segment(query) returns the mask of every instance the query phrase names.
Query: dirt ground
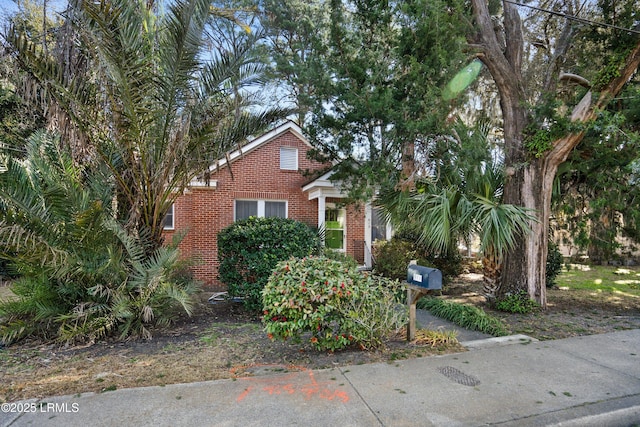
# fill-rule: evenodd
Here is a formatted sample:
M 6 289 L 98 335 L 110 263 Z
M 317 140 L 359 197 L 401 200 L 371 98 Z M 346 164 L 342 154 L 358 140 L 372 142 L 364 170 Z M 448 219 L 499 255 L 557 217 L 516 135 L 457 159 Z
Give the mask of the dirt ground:
M 423 341 L 408 343 L 401 334 L 388 342 L 385 349 L 374 351 L 365 351 L 354 348 L 334 353 L 317 351 L 288 342 L 270 341 L 263 331 L 259 319 L 247 315 L 239 304 L 227 302 L 215 304 L 207 303 L 208 293 L 203 293 L 195 316 L 181 318 L 171 329 L 154 331 L 154 337 L 151 341 L 133 340 L 125 342 L 109 341 L 86 346 L 62 347 L 58 344 L 31 341 L 0 349 L 0 402 L 88 392 L 104 392 L 124 388 L 210 380 L 250 375 L 259 370 L 279 371 L 329 367 L 385 361 L 392 364 L 396 360 L 465 350 L 455 342 L 434 348 Z M 482 285 L 478 275 L 465 275 L 446 285 L 443 297 L 474 304 L 505 320 L 513 333 L 523 333 L 542 340 L 601 333 L 640 327 L 640 302 L 637 298 L 607 297 L 589 292 L 549 289 L 549 310 L 525 315 L 509 315 L 489 310 L 479 293 Z
M 269 340 L 259 319 L 246 314 L 241 304 L 228 302 L 209 304 L 206 299 L 212 293 L 203 293 L 201 301 L 193 317 L 183 317 L 169 329 L 153 331 L 153 340 L 132 340 L 124 342 L 113 340 L 82 346 L 63 347 L 58 344 L 30 341 L 0 349 L 0 402 L 88 392 L 103 392 L 124 388 L 213 380 L 251 375 L 259 371 L 278 371 L 323 368 L 386 361 L 454 352 L 465 351 L 456 341 L 435 348 L 420 342 L 411 343 L 401 334 L 386 343 L 386 348 L 374 351 L 365 351 L 355 348 L 333 353 L 316 351 L 310 347 L 292 343 Z
M 536 311 L 530 314 L 511 314 L 489 309 L 481 295 L 482 283 L 480 274 L 466 274 L 446 286 L 442 296 L 458 302 L 473 304 L 483 309 L 488 313 L 503 320 L 512 333 L 524 334 L 542 340 L 560 339 L 573 336 L 588 335 L 612 332 L 619 330 L 640 328 L 640 298 L 636 296 L 604 292 L 598 292 L 554 287 L 547 289 L 548 309 Z

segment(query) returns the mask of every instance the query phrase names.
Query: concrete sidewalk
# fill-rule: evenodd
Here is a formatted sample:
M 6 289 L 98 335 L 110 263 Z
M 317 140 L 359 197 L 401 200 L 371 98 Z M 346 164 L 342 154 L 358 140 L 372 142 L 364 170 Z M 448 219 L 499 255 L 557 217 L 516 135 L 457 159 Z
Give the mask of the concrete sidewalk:
M 515 339 L 508 345 L 471 346 L 471 351 L 450 355 L 314 371 L 302 370 L 274 374 L 268 367 L 261 367 L 253 377 L 187 384 L 119 390 L 100 394 L 86 394 L 15 403 L 0 412 L 0 424 L 6 426 L 332 426 L 470 426 L 490 425 L 511 426 L 623 426 L 640 425 L 640 329 L 613 333 L 542 342 Z

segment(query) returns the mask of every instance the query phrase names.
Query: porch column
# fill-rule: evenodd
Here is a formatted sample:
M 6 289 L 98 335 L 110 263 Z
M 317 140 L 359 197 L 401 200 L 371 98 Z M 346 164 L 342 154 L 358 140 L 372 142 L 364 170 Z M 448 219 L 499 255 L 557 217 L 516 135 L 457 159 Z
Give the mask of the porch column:
M 372 207 L 370 202 L 365 203 L 365 222 L 364 237 L 365 243 L 364 260 L 366 268 L 372 268 Z
M 319 195 L 321 196 L 318 196 L 318 229 L 324 229 L 325 221 L 326 199 L 327 198 L 323 195 Z M 321 242 L 324 246 L 324 232 L 322 236 L 323 237 L 323 241 Z

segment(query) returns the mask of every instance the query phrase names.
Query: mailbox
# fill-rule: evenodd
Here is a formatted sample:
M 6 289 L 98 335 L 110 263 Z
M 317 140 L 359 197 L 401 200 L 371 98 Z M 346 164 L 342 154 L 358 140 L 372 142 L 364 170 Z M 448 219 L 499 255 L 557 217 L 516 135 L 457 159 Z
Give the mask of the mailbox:
M 412 264 L 408 266 L 407 275 L 407 281 L 409 284 L 424 288 L 437 290 L 442 289 L 442 272 L 438 269 Z

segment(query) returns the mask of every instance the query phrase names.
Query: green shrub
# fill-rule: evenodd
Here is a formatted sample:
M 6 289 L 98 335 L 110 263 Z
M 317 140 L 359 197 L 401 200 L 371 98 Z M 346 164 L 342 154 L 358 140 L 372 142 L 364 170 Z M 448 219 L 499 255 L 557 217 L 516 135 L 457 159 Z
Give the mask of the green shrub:
M 6 171 L 0 173 L 0 248 L 0 258 L 10 261 L 13 269 L 19 277 L 12 285 L 12 291 L 18 297 L 0 303 L 0 341 L 9 343 L 31 336 L 68 342 L 91 341 L 116 333 L 122 338 L 132 336 L 150 337 L 150 326 L 169 324 L 178 310 L 191 311 L 193 293 L 198 289 L 192 281 L 175 277 L 185 263 L 180 261 L 177 244 L 153 251 L 145 237 L 131 235 L 113 217 L 112 207 L 113 193 L 108 176 L 95 169 L 84 169 L 73 164 L 68 153 L 48 134 L 37 134 L 27 143 L 27 156 L 23 159 L 9 159 Z
M 522 290 L 515 293 L 509 293 L 497 300 L 495 307 L 498 310 L 506 312 L 515 313 L 526 314 L 530 313 L 540 306 L 534 301 L 530 299 L 528 293 Z
M 304 257 L 318 252 L 321 246 L 318 234 L 307 225 L 290 219 L 276 218 L 258 218 L 252 217 L 245 220 L 239 221 L 221 231 L 218 236 L 219 279 L 228 286 L 228 293 L 230 297 L 242 297 L 246 308 L 251 311 L 260 311 L 262 307 L 262 291 L 273 269 L 277 263 L 290 257 Z
M 416 260 L 419 265 L 440 269 L 443 275 L 443 280 L 449 279 L 460 274 L 462 270 L 462 258 L 458 253 L 454 253 L 442 255 L 433 255 L 409 235 L 406 233 L 398 236 L 394 236 L 390 241 L 376 241 L 374 245 L 373 251 L 375 262 L 374 269 L 376 273 L 388 278 L 400 280 L 406 280 L 407 270 L 407 266 L 411 260 Z
M 559 250 L 558 245 L 553 242 L 549 242 L 548 249 L 546 264 L 546 287 L 553 287 L 556 283 L 556 279 L 560 272 L 561 272 L 564 261 L 564 258 Z
M 36 336 L 47 340 L 52 339 L 62 342 L 89 342 L 102 339 L 115 333 L 122 339 L 129 337 L 151 338 L 150 326 L 165 326 L 171 323 L 181 310 L 191 315 L 193 301 L 192 297 L 198 290 L 197 283 L 173 278 L 173 270 L 182 268 L 178 248 L 160 248 L 150 260 L 128 258 L 133 254 L 119 254 L 111 266 L 106 258 L 94 259 L 95 265 L 75 265 L 76 270 L 64 277 L 57 277 L 52 268 L 45 267 L 32 269 L 13 282 L 11 289 L 17 298 L 0 302 L 0 340 L 6 344 L 31 336 Z M 105 255 L 110 251 L 117 252 L 119 244 L 111 242 L 104 249 Z
M 407 267 L 410 261 L 415 259 L 421 265 L 430 266 L 427 260 L 420 257 L 415 247 L 408 241 L 396 238 L 386 241 L 376 241 L 373 250 L 375 262 L 374 271 L 378 274 L 391 279 L 406 280 L 407 274 Z
M 389 335 L 395 333 L 406 324 L 407 314 L 406 306 L 395 300 L 396 288 L 401 287 L 399 282 L 364 274 L 337 261 L 321 257 L 310 257 L 301 259 L 290 259 L 278 264 L 263 291 L 263 320 L 266 331 L 272 339 L 291 339 L 299 343 L 305 338 L 318 350 L 338 350 L 354 344 L 366 348 L 380 347 Z
M 322 256 L 326 258 L 340 262 L 351 268 L 356 268 L 360 265 L 358 263 L 352 256 L 340 251 L 333 250 L 325 247 L 322 252 Z
M 474 330 L 489 334 L 493 336 L 504 336 L 509 334 L 509 332 L 501 320 L 488 314 L 480 308 L 473 306 L 435 298 L 429 298 L 425 297 L 420 299 L 417 303 L 417 308 L 428 310 L 433 315 L 450 321 L 458 325 L 467 329 Z

